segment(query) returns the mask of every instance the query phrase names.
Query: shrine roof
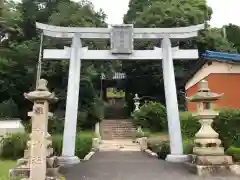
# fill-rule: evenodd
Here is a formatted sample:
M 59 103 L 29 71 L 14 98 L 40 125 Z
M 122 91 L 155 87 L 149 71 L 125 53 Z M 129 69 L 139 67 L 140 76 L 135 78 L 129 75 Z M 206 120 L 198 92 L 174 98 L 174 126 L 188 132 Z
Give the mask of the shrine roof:
M 208 59 L 214 59 L 220 61 L 225 61 L 240 62 L 240 54 L 236 53 L 219 52 L 212 51 L 207 51 L 201 55 L 203 56 L 201 57 Z

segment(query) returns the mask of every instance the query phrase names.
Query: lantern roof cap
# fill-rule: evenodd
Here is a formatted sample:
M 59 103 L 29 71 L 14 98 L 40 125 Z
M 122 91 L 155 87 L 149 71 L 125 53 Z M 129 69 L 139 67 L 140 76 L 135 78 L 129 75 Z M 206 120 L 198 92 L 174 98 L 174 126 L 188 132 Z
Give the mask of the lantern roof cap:
M 191 97 L 187 97 L 187 100 L 191 102 L 204 102 L 204 101 L 208 102 L 212 102 L 217 100 L 220 99 L 221 96 L 223 96 L 223 94 L 219 94 L 212 92 L 211 91 L 208 86 L 208 81 L 206 80 L 202 80 L 201 82 L 200 80 L 198 92 L 192 96 Z

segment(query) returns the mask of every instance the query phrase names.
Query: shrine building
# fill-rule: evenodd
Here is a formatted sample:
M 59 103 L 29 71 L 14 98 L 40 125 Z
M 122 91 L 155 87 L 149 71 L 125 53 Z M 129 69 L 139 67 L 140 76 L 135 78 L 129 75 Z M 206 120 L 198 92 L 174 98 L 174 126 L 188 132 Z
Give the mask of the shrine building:
M 221 52 L 206 51 L 202 56 L 197 62 L 195 67 L 192 70 L 187 78 L 185 86 L 186 96 L 189 97 L 193 95 L 197 92 L 198 88 L 198 83 L 204 79 L 208 81 L 209 87 L 212 91 L 220 94 L 224 92 L 224 96 L 216 102 L 215 109 L 240 109 L 240 54 L 237 54 Z M 196 104 L 187 101 L 187 107 L 188 111 L 192 112 L 196 111 Z

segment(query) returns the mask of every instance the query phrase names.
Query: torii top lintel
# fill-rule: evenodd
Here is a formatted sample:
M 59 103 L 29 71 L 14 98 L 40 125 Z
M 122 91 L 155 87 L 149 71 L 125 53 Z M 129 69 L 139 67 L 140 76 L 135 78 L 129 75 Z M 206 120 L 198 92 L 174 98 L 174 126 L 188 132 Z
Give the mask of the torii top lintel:
M 73 27 L 65 27 L 49 25 L 48 24 L 36 23 L 37 28 L 42 30 L 44 34 L 44 35 L 57 38 L 73 38 L 74 34 L 78 33 L 82 39 L 107 39 L 111 38 L 111 36 L 112 28 L 103 28 Z M 198 35 L 198 31 L 202 29 L 204 29 L 204 24 L 201 24 L 192 26 L 187 27 L 169 28 L 133 28 L 133 39 L 160 39 L 167 35 L 170 39 L 184 39 L 194 37 Z M 131 25 L 116 25 L 121 27 L 128 26 L 133 26 Z

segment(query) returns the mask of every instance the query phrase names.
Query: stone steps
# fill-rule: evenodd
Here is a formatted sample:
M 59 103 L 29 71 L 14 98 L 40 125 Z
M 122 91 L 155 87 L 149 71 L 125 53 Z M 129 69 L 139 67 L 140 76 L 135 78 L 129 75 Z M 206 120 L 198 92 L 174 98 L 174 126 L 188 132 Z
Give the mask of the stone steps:
M 104 112 L 105 119 L 123 119 L 127 117 L 128 115 L 126 110 L 127 109 L 121 106 L 106 106 L 105 109 L 105 114 Z
M 103 120 L 100 125 L 100 131 L 102 139 L 106 140 L 119 139 L 132 139 L 134 136 L 136 131 L 133 125 L 130 121 L 126 120 Z
M 133 143 L 131 139 L 127 140 L 104 140 L 101 142 L 99 150 L 102 151 L 140 151 L 140 146 L 137 144 Z

